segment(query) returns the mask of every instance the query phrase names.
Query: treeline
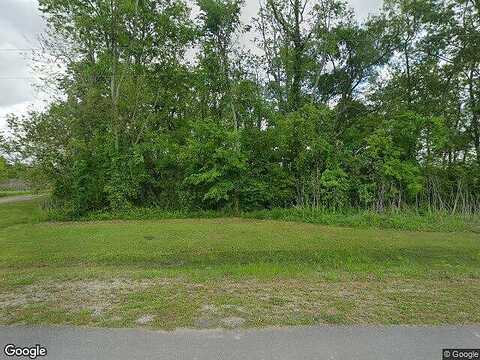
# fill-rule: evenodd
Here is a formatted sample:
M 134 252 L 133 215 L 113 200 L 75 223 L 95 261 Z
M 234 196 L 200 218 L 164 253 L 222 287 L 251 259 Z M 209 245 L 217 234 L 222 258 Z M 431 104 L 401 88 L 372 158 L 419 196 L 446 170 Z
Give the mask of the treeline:
M 44 111 L 9 119 L 10 131 L 4 136 L 3 149 L 10 157 L 34 166 L 50 181 L 56 203 L 76 215 L 99 209 L 120 209 L 132 206 L 156 206 L 167 209 L 220 209 L 243 210 L 299 206 L 337 209 L 355 207 L 381 211 L 406 207 L 473 214 L 480 209 L 480 0 L 385 0 L 382 12 L 360 23 L 344 0 L 262 0 L 259 13 L 249 25 L 241 23 L 242 0 L 198 0 L 194 3 L 172 0 L 40 0 L 40 8 L 48 22 L 48 33 L 43 40 L 49 56 L 62 61 L 66 70 L 44 81 L 62 95 Z M 255 37 L 249 45 L 243 47 L 238 39 Z
M 0 155 L 0 190 L 2 190 L 2 184 L 8 180 L 14 179 L 18 180 L 22 180 L 27 178 L 27 177 L 32 179 L 35 178 L 35 171 L 31 168 L 22 164 L 18 163 L 13 164 L 8 162 L 4 157 Z

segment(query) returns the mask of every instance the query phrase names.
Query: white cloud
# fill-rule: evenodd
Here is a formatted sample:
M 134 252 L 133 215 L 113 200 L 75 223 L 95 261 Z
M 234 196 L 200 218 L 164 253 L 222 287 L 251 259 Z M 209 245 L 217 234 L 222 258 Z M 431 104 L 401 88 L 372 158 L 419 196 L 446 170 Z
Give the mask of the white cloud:
M 369 14 L 373 14 L 377 12 L 380 8 L 382 6 L 383 0 L 348 0 L 348 1 L 359 19 L 365 19 Z M 244 9 L 243 10 L 242 18 L 244 21 L 252 17 L 257 15 L 259 8 L 259 0 L 246 0 Z
M 383 2 L 383 0 L 349 0 L 349 2 L 355 11 L 356 14 L 359 19 L 364 19 L 368 17 L 368 15 L 377 13 L 381 7 Z
M 36 0 L 0 0 L 0 31 L 1 35 L 0 44 L 0 129 L 4 128 L 5 124 L 5 114 L 10 112 L 21 113 L 25 112 L 30 104 L 38 104 L 38 100 L 36 100 L 36 93 L 32 87 L 33 75 L 30 70 L 29 51 L 23 52 L 16 51 L 12 49 L 30 49 L 38 46 L 37 37 L 43 31 L 44 23 L 37 8 L 38 4 Z

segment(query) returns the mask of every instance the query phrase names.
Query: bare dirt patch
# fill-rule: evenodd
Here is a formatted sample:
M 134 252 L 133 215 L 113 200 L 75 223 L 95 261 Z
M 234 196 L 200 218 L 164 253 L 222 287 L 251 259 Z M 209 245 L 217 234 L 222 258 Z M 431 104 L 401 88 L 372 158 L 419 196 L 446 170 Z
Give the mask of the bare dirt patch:
M 480 279 L 438 280 L 396 280 L 342 281 L 334 282 L 297 279 L 270 281 L 248 280 L 220 280 L 204 282 L 192 282 L 178 278 L 160 278 L 139 280 L 114 278 L 110 280 L 80 280 L 69 282 L 46 281 L 17 287 L 0 293 L 0 323 L 50 323 L 51 319 L 43 314 L 53 309 L 61 311 L 63 317 L 55 319 L 56 323 L 78 323 L 98 326 L 141 327 L 172 329 L 178 327 L 203 328 L 233 328 L 267 326 L 327 324 L 471 324 L 480 323 L 480 309 L 477 304 L 480 293 Z
M 146 325 L 154 321 L 154 316 L 152 315 L 144 315 L 142 316 L 136 320 L 136 323 L 139 325 Z
M 77 311 L 86 310 L 91 311 L 94 317 L 100 317 L 119 301 L 121 296 L 133 292 L 141 291 L 153 285 L 153 283 L 145 280 L 139 281 L 118 278 L 107 281 L 95 280 L 91 280 L 67 282 L 57 282 L 49 281 L 23 286 L 12 291 L 0 293 L 0 309 L 13 308 L 19 308 L 34 305 L 53 305 L 58 308 L 68 311 Z

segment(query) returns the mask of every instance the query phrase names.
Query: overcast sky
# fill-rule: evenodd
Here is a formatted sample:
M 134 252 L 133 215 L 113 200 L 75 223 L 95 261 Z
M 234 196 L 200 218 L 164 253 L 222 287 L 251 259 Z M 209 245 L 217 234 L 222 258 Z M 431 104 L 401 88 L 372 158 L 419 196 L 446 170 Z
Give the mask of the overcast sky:
M 41 108 L 44 101 L 41 94 L 34 90 L 31 84 L 34 80 L 35 75 L 30 69 L 28 58 L 24 53 L 14 49 L 30 49 L 36 47 L 38 35 L 43 31 L 44 24 L 37 8 L 37 0 L 0 0 L 0 129 L 5 127 L 5 115 L 12 112 L 17 113 L 23 113 L 30 107 Z M 370 13 L 376 12 L 381 5 L 382 0 L 349 0 L 359 18 L 364 18 Z M 258 7 L 258 0 L 247 0 L 243 18 L 246 19 L 257 14 Z

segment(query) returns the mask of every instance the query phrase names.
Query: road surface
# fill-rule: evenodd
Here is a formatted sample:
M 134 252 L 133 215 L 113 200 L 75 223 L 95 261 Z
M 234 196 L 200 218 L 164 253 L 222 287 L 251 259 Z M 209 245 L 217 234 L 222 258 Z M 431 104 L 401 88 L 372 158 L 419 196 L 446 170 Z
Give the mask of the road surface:
M 4 347 L 8 342 L 20 346 L 40 344 L 47 349 L 47 356 L 38 359 L 78 360 L 95 359 L 110 360 L 155 359 L 168 360 L 173 359 L 218 360 L 238 359 L 247 360 L 266 359 L 321 360 L 346 359 L 367 360 L 403 360 L 442 359 L 442 348 L 480 348 L 480 326 L 446 327 L 402 327 L 313 327 L 279 328 L 252 330 L 178 330 L 173 332 L 119 329 L 115 330 L 60 327 L 0 327 L 0 337 L 3 358 L 8 359 L 3 353 Z

